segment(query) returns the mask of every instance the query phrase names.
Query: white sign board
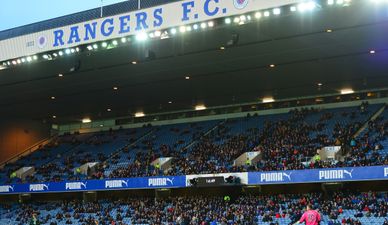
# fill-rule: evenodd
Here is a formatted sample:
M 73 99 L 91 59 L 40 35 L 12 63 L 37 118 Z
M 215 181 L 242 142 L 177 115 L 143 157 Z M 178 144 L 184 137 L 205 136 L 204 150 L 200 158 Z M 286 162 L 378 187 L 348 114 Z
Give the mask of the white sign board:
M 243 172 L 239 173 L 228 173 L 210 174 L 204 174 L 190 175 L 186 175 L 186 185 L 191 187 L 190 180 L 194 178 L 209 177 L 218 177 L 222 176 L 225 179 L 231 176 L 236 177 L 240 179 L 240 184 L 248 184 L 248 172 Z
M 35 33 L 0 41 L 0 61 L 2 61 L 54 50 L 64 49 L 98 41 L 106 40 L 123 37 L 136 34 L 140 32 L 146 32 L 164 29 L 224 17 L 265 9 L 301 2 L 303 0 L 186 0 L 145 9 L 89 21 L 53 29 Z

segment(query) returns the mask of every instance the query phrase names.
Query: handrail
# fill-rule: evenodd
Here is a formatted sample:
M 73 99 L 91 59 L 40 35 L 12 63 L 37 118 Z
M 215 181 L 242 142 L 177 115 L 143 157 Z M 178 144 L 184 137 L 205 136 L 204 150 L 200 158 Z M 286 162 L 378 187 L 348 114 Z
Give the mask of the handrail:
M 30 154 L 35 151 L 38 150 L 41 145 L 45 145 L 46 144 L 54 138 L 55 136 L 47 138 L 46 138 L 38 142 L 27 148 L 22 152 L 15 155 L 1 162 L 0 163 L 0 168 L 3 168 L 7 163 L 12 162 L 13 162 L 19 159 L 23 156 Z
M 385 103 L 379 110 L 378 110 L 369 118 L 368 119 L 354 134 L 352 137 L 355 138 L 357 138 L 364 130 L 368 128 L 369 124 L 369 122 L 374 120 L 381 115 L 384 111 L 386 107 Z

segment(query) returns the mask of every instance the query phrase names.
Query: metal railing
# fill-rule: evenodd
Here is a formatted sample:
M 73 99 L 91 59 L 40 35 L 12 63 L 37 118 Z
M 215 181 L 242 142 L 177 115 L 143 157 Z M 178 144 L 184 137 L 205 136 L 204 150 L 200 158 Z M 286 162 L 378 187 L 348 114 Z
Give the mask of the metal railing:
M 29 147 L 20 153 L 17 154 L 1 162 L 0 163 L 0 168 L 2 168 L 8 163 L 13 162 L 19 159 L 24 156 L 28 155 L 37 150 L 42 146 L 43 146 L 50 142 L 55 136 L 47 138 L 46 138 L 40 141 Z

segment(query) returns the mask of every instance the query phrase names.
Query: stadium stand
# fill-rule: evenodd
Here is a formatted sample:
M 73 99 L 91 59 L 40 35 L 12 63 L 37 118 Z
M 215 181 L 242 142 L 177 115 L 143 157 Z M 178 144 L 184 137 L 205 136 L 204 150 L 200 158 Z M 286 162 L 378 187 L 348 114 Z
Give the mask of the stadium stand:
M 29 182 L 40 181 L 57 181 L 65 179 L 71 180 L 84 178 L 86 178 L 79 174 L 75 174 L 74 170 L 81 165 L 88 162 L 103 162 L 108 159 L 109 156 L 129 143 L 133 142 L 143 135 L 144 135 L 150 130 L 147 128 L 143 128 L 138 131 L 134 129 L 126 131 L 113 131 L 82 135 L 75 135 L 60 137 L 59 140 L 55 140 L 54 147 L 48 146 L 41 150 L 37 151 L 30 155 L 16 162 L 15 164 L 5 167 L 4 170 L 8 172 L 8 178 L 14 170 L 13 169 L 25 166 L 36 166 L 36 174 L 28 179 Z M 103 174 L 98 171 L 91 177 L 96 178 L 101 177 Z
M 89 134 L 82 135 L 67 135 L 57 138 L 53 139 L 48 145 L 40 147 L 41 149 L 31 154 L 26 156 L 11 164 L 7 164 L 0 172 L 0 180 L 5 183 L 14 182 L 21 182 L 16 179 L 10 180 L 11 173 L 22 167 L 29 165 L 33 165 L 38 168 L 39 167 L 44 166 L 57 158 L 61 158 L 64 155 L 71 150 L 75 148 L 81 143 L 87 140 L 91 135 Z
M 1 174 L 3 183 L 18 182 L 17 180 L 9 180 L 11 173 L 23 166 L 35 165 L 36 169 L 35 175 L 26 180 L 27 182 L 40 181 L 53 181 L 110 178 L 169 175 L 176 175 L 252 171 L 263 171 L 356 166 L 383 165 L 387 164 L 386 143 L 385 138 L 386 120 L 384 120 L 387 110 L 374 121 L 368 121 L 376 112 L 384 106 L 380 104 L 372 105 L 365 103 L 357 107 L 326 109 L 305 108 L 298 110 L 293 110 L 288 113 L 260 116 L 254 115 L 243 118 L 228 119 L 224 121 L 211 121 L 195 123 L 169 125 L 156 127 L 146 126 L 142 128 L 104 132 L 100 133 L 60 137 L 56 142 L 54 147 L 48 146 L 4 168 Z M 313 157 L 319 148 L 336 145 L 352 148 L 345 156 L 344 161 L 314 161 Z M 232 164 L 238 156 L 247 151 L 260 151 L 264 157 L 256 164 L 237 167 Z M 89 177 L 73 172 L 81 165 L 90 162 L 100 162 L 99 169 Z M 157 170 L 150 163 L 160 157 L 173 157 L 172 167 L 166 171 Z M 357 140 L 356 145 L 351 146 L 352 136 L 365 123 L 369 123 L 369 128 L 365 130 Z
M 379 117 L 374 120 L 369 121 L 368 127 L 360 136 L 359 140 L 360 144 L 360 148 L 366 149 L 368 148 L 371 150 L 366 152 L 368 156 L 376 154 L 383 156 L 388 156 L 388 142 L 387 138 L 388 120 L 388 109 L 385 109 L 380 115 Z
M 19 204 L 1 204 L 1 223 L 6 224 L 28 224 L 36 218 L 40 224 L 54 225 L 77 224 L 96 224 L 95 219 L 100 224 L 191 224 L 231 224 L 288 225 L 298 220 L 307 204 L 312 204 L 314 208 L 318 208 L 323 217 L 322 222 L 329 225 L 340 224 L 357 224 L 373 225 L 378 224 L 382 225 L 387 223 L 387 217 L 388 207 L 387 203 L 388 197 L 387 193 L 378 193 L 374 192 L 360 193 L 346 191 L 332 193 L 332 200 L 328 200 L 320 193 L 312 193 L 303 195 L 297 194 L 251 195 L 243 195 L 234 199 L 213 196 L 177 197 L 156 200 L 152 198 L 142 197 L 114 200 L 101 200 L 96 202 L 84 203 L 77 200 L 58 202 L 48 202 Z
M 323 220 L 318 225 L 388 225 L 388 121 L 387 50 L 388 0 L 264 0 L 128 0 L 114 4 L 7 30 L 0 31 L 0 150 L 2 162 L 0 166 L 0 225 L 295 225 L 308 207 L 319 212 Z
M 160 157 L 173 157 L 180 154 L 184 155 L 186 147 L 193 142 L 204 135 L 208 131 L 216 126 L 221 121 L 211 121 L 207 122 L 185 124 L 169 125 L 155 128 L 155 130 L 147 137 L 138 144 L 123 152 L 115 157 L 110 161 L 113 165 L 110 170 L 105 170 L 105 174 L 109 177 L 125 177 L 163 175 L 163 171 L 158 171 L 149 163 Z

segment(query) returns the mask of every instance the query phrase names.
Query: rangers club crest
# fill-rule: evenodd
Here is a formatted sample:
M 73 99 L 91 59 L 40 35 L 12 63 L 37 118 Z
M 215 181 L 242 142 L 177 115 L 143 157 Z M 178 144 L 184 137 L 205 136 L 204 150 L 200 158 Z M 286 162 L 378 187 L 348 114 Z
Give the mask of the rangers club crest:
M 46 46 L 47 42 L 47 38 L 43 36 L 40 36 L 38 39 L 38 47 L 40 48 L 44 48 Z
M 242 9 L 246 7 L 248 3 L 249 0 L 233 0 L 235 8 L 238 9 Z

